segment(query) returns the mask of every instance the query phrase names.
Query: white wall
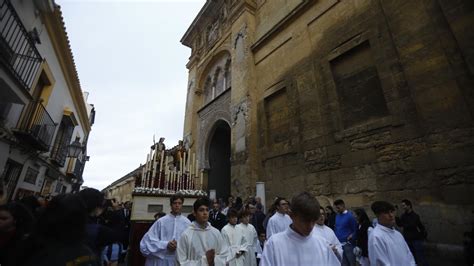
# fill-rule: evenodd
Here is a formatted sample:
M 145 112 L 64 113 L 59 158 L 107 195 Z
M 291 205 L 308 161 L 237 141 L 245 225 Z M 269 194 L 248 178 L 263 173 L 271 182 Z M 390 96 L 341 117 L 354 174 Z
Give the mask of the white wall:
M 31 0 L 17 0 L 11 1 L 24 25 L 28 32 L 35 27 L 40 35 L 41 44 L 37 44 L 37 48 L 42 57 L 46 60 L 54 78 L 55 82 L 53 89 L 47 104 L 46 109 L 54 121 L 58 126 L 61 121 L 65 109 L 67 108 L 73 112 L 79 125 L 75 127 L 71 140 L 71 142 L 75 140 L 76 136 L 80 136 L 81 142 L 84 138 L 85 134 L 81 120 L 68 88 L 65 77 L 47 31 L 40 18 L 39 13 Z M 21 188 L 39 192 L 42 187 L 46 168 L 35 156 L 12 148 L 11 158 L 16 161 L 24 165 L 23 169 L 20 176 L 17 188 Z M 8 119 L 11 127 L 16 127 L 19 118 L 23 108 L 23 105 L 14 105 L 10 111 Z M 36 184 L 31 184 L 23 182 L 27 169 L 30 166 L 40 171 Z M 60 169 L 64 174 L 67 169 L 70 158 L 68 157 L 64 166 Z M 71 185 L 64 182 L 62 184 L 67 186 L 67 192 L 71 192 Z M 53 145 L 57 133 L 58 127 L 57 125 L 55 134 L 53 138 Z M 52 189 L 54 190 L 57 182 L 53 182 Z

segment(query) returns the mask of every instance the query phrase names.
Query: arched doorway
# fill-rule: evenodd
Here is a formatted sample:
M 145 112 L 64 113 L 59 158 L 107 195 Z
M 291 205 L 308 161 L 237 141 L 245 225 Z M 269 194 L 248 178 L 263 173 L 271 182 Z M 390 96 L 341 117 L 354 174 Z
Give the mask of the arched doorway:
M 225 199 L 230 193 L 230 186 L 231 164 L 230 160 L 231 154 L 231 135 L 230 126 L 223 120 L 216 121 L 215 128 L 209 143 L 208 156 L 209 161 L 208 184 L 208 190 L 216 190 L 216 197 Z

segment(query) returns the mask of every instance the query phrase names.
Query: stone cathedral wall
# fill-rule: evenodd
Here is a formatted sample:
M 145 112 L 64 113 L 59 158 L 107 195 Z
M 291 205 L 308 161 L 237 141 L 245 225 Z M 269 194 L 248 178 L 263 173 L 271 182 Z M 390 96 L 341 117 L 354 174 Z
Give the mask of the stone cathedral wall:
M 266 183 L 267 200 L 279 195 L 290 196 L 299 191 L 308 190 L 319 196 L 323 205 L 341 197 L 352 208 L 362 206 L 367 208 L 374 200 L 387 200 L 399 205 L 403 198 L 411 199 L 427 226 L 431 238 L 443 243 L 461 243 L 463 233 L 471 229 L 473 220 L 474 190 L 473 65 L 474 34 L 467 29 L 474 24 L 473 4 L 464 1 L 317 1 L 317 2 L 296 18 L 270 41 L 254 50 L 258 97 L 258 157 L 262 162 L 258 178 Z
M 374 200 L 387 200 L 399 205 L 403 198 L 409 198 L 427 226 L 430 239 L 440 243 L 461 245 L 463 234 L 472 228 L 474 204 L 474 92 L 473 88 L 474 54 L 474 5 L 469 0 L 371 0 L 331 0 L 309 1 L 258 0 L 254 1 L 225 1 L 230 2 L 252 2 L 251 6 L 232 22 L 229 29 L 217 46 L 200 57 L 203 62 L 222 46 L 232 55 L 232 84 L 229 107 L 232 141 L 232 194 L 245 196 L 255 193 L 255 181 L 265 181 L 267 206 L 276 195 L 289 197 L 304 190 L 314 193 L 324 205 L 338 198 L 344 199 L 349 208 L 368 207 Z M 188 96 L 186 130 L 198 142 L 199 133 L 196 119 L 199 105 Z M 198 72 L 206 65 L 196 63 L 190 70 L 190 80 L 199 80 Z

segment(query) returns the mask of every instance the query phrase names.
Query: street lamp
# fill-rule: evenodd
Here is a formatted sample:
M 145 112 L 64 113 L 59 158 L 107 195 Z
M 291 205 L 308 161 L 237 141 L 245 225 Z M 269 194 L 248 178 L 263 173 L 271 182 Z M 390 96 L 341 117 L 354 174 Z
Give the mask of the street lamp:
M 83 148 L 81 142 L 80 144 L 79 138 L 76 138 L 75 141 L 68 146 L 68 156 L 72 158 L 78 158 L 78 157 L 81 152 Z

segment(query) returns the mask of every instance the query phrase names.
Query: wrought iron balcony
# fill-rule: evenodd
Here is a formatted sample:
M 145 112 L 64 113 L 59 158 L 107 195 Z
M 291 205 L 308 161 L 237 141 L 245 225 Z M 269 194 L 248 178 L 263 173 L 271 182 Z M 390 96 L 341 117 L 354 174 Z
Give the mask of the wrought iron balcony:
M 0 41 L 0 65 L 13 75 L 18 83 L 28 91 L 31 91 L 35 77 L 40 67 L 42 60 L 41 56 L 36 47 L 34 42 L 28 32 L 25 28 L 10 1 L 11 0 L 0 0 L 0 30 L 1 34 Z
M 28 104 L 24 113 L 24 116 L 19 126 L 15 131 L 16 136 L 25 141 L 38 150 L 43 151 L 48 151 L 50 147 L 55 130 L 56 125 L 48 112 L 40 101 L 34 101 Z
M 68 175 L 69 176 L 76 179 L 78 183 L 79 182 L 82 181 L 82 176 L 85 164 L 85 163 L 78 159 L 75 160 L 75 165 L 73 171 L 67 173 Z

